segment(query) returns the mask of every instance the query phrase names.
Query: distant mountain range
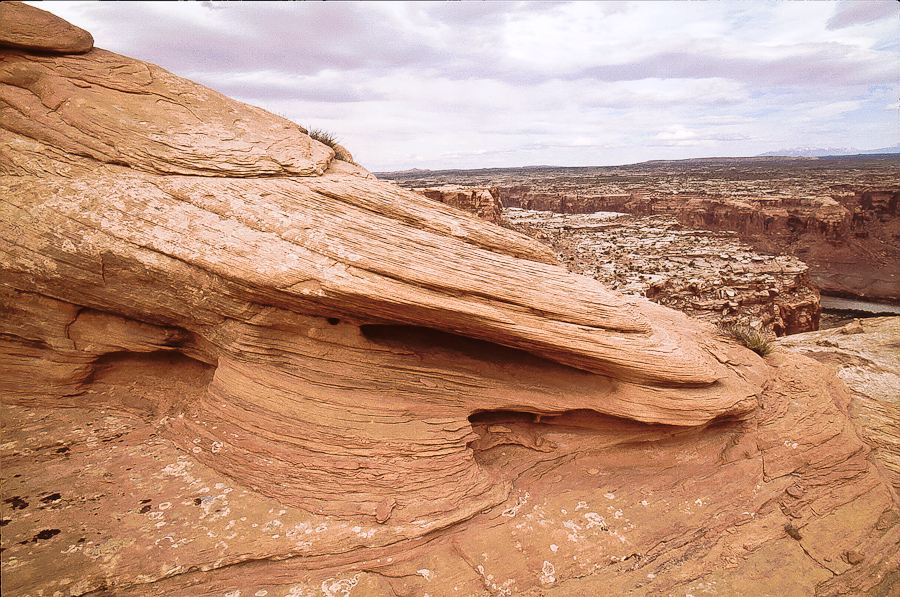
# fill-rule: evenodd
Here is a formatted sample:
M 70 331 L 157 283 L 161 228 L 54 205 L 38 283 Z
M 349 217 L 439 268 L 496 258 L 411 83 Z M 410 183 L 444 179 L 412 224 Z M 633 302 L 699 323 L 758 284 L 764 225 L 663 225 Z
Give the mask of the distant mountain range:
M 825 148 L 803 147 L 788 149 L 784 149 L 760 154 L 756 157 L 771 157 L 775 156 L 798 157 L 817 157 L 828 156 L 889 154 L 900 153 L 900 143 L 890 147 L 868 150 L 861 150 L 854 148 Z

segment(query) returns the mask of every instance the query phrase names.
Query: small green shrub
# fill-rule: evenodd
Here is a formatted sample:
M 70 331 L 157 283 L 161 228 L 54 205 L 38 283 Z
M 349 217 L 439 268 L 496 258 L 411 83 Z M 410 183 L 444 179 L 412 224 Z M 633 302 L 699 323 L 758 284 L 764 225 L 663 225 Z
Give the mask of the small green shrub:
M 770 354 L 774 349 L 774 343 L 762 334 L 755 330 L 743 326 L 733 325 L 720 325 L 719 328 L 721 334 L 732 338 L 738 341 L 746 347 L 764 357 Z

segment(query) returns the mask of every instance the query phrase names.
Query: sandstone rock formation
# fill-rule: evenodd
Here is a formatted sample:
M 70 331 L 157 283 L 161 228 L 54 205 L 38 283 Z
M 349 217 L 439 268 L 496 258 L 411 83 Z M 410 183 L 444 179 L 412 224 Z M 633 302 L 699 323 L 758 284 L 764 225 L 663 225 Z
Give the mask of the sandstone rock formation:
M 570 594 L 598 589 L 661 595 L 715 586 L 727 593 L 803 595 L 896 589 L 900 517 L 891 495 L 844 412 L 847 398 L 839 381 L 810 359 L 785 353 L 763 360 L 674 310 L 618 294 L 555 265 L 552 253 L 531 240 L 375 179 L 363 169 L 343 161 L 289 121 L 231 100 L 156 67 L 97 49 L 81 54 L 52 55 L 0 49 L 0 247 L 2 444 L 2 591 L 5 597 L 43 594 L 198 595 Z M 774 561 L 788 574 L 759 574 Z
M 849 412 L 860 430 L 862 439 L 873 449 L 873 455 L 880 459 L 888 470 L 895 488 L 900 489 L 900 317 L 879 317 L 858 320 L 840 328 L 797 335 L 779 340 L 779 345 L 813 358 L 831 368 L 850 390 L 851 402 Z
M 592 281 L 565 273 L 542 246 L 372 178 L 366 171 L 333 159 L 334 153 L 291 122 L 231 100 L 150 65 L 96 49 L 84 55 L 49 56 L 9 51 L 3 57 L 4 222 L 2 274 L 11 365 L 3 383 L 8 392 L 80 393 L 105 361 L 123 353 L 176 351 L 216 368 L 207 393 L 172 424 L 173 435 L 212 466 L 287 503 L 331 514 L 364 514 L 413 520 L 457 512 L 457 501 L 497 500 L 490 479 L 480 472 L 466 444 L 474 438 L 467 418 L 476 411 L 509 410 L 548 413 L 584 408 L 650 423 L 695 425 L 751 411 L 761 387 L 761 367 L 727 355 L 734 350 L 708 339 L 700 328 L 677 324 L 673 313 L 614 294 Z M 483 379 L 475 392 L 470 377 Z
M 503 205 L 499 199 L 499 190 L 495 188 L 469 188 L 456 185 L 445 185 L 440 187 L 420 188 L 414 189 L 431 199 L 468 212 L 484 220 L 501 225 Z
M 900 189 L 897 185 L 900 158 L 896 155 L 816 158 L 720 158 L 649 162 L 624 166 L 571 168 L 546 167 L 452 171 L 412 171 L 385 175 L 407 188 L 450 184 L 497 187 L 503 206 L 576 214 L 611 211 L 643 216 L 672 214 L 686 226 L 704 230 L 735 231 L 759 253 L 797 257 L 810 266 L 811 280 L 821 288 L 823 294 L 900 304 L 900 247 L 896 240 L 900 234 Z
M 0 46 L 40 52 L 61 53 L 83 53 L 93 49 L 93 39 L 89 32 L 74 26 L 50 13 L 19 2 L 2 2 L 0 6 L 0 22 L 2 26 L 0 33 Z

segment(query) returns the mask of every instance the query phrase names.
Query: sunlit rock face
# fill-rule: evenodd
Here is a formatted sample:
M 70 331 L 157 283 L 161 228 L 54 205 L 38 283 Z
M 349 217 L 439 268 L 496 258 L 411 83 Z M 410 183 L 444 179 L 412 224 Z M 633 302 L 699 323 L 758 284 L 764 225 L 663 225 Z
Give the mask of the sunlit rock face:
M 457 510 L 455 505 L 493 493 L 494 483 L 479 470 L 468 444 L 476 438 L 468 419 L 473 413 L 494 410 L 554 413 L 583 409 L 649 423 L 692 425 L 751 412 L 765 376 L 760 364 L 674 313 L 612 293 L 591 280 L 566 273 L 540 245 L 376 180 L 361 168 L 334 159 L 334 153 L 291 122 L 233 100 L 147 64 L 97 49 L 85 54 L 63 56 L 7 51 L 3 58 L 4 223 L 3 282 L 16 361 L 5 381 L 10 391 L 76 394 L 90 384 L 98 360 L 112 353 L 175 350 L 212 366 L 215 374 L 201 400 L 187 404 L 170 429 L 201 460 L 260 491 L 314 511 L 414 518 Z
M 522 594 L 550 588 L 572 595 L 586 578 L 590 587 L 641 588 L 651 579 L 657 592 L 690 591 L 693 581 L 732 583 L 736 594 L 763 594 L 757 562 L 786 562 L 798 587 L 821 586 L 837 574 L 867 589 L 878 586 L 896 561 L 898 528 L 890 495 L 843 412 L 844 390 L 810 360 L 777 356 L 764 360 L 673 310 L 615 293 L 557 266 L 548 250 L 531 240 L 375 179 L 287 121 L 143 63 L 97 49 L 78 54 L 28 53 L 15 46 L 1 52 L 0 255 L 4 504 L 3 595 L 114 592 L 126 594 L 342 594 L 357 586 L 369 594 Z M 719 556 L 745 574 L 719 580 Z

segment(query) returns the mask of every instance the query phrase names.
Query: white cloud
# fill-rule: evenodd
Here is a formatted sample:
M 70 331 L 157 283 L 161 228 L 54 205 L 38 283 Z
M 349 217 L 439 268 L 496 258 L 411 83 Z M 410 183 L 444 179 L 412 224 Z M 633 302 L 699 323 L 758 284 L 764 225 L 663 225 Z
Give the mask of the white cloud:
M 537 164 L 588 165 L 704 155 L 750 155 L 784 147 L 821 145 L 872 148 L 896 144 L 898 114 L 896 60 L 900 45 L 897 2 L 603 2 L 157 3 L 50 2 L 37 4 L 92 32 L 98 46 L 154 63 L 246 102 L 277 112 L 302 124 L 334 131 L 360 162 L 377 171 L 415 167 L 483 167 Z

